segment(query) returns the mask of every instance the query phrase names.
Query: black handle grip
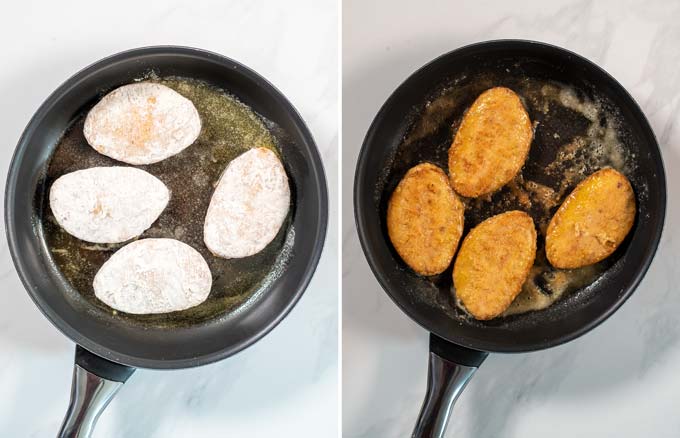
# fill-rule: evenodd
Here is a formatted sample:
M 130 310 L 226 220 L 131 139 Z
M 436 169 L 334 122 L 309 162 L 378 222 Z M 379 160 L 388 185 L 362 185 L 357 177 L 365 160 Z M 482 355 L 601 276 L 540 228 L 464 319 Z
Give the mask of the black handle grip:
M 124 383 L 134 372 L 135 368 L 130 367 L 110 361 L 86 350 L 79 345 L 76 345 L 75 364 L 88 371 L 104 379 Z
M 475 368 L 479 367 L 488 356 L 488 352 L 475 350 L 455 344 L 433 334 L 430 334 L 430 352 L 431 352 L 448 361 L 456 364 Z

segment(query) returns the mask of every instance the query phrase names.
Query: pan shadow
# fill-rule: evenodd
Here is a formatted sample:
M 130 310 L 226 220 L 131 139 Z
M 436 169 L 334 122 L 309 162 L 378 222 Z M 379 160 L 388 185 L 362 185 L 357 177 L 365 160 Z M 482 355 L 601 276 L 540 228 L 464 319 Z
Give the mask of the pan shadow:
M 481 367 L 457 403 L 446 435 L 453 437 L 515 437 L 513 420 L 533 406 L 565 402 L 572 403 L 631 385 L 648 374 L 674 350 L 680 349 L 680 326 L 676 323 L 680 310 L 680 295 L 673 293 L 673 287 L 680 279 L 673 266 L 678 254 L 671 246 L 670 225 L 680 220 L 680 208 L 669 195 L 665 231 L 655 258 L 645 278 L 627 303 L 601 326 L 579 339 L 545 351 L 513 355 L 491 355 Z M 358 408 L 347 406 L 360 418 L 344 418 L 352 437 L 396 436 L 411 432 L 425 390 L 427 359 L 422 347 L 423 355 L 420 360 L 381 351 L 377 366 L 384 371 L 370 370 L 372 390 Z M 402 352 L 415 350 L 418 343 L 426 344 L 426 337 L 414 332 L 413 325 L 390 301 L 377 284 L 362 254 L 354 224 L 353 211 L 342 210 L 345 227 L 343 238 L 343 315 L 345 331 L 350 327 L 358 332 L 375 333 L 376 339 L 392 338 L 405 344 Z M 424 42 L 418 50 L 368 58 L 360 73 L 344 77 L 343 102 L 359 99 L 369 102 L 385 100 L 392 89 L 420 65 L 444 51 L 440 44 Z M 344 112 L 344 157 L 343 180 L 346 188 L 353 179 L 355 164 L 363 137 L 379 106 L 367 109 L 363 107 Z M 667 170 L 680 166 L 680 154 L 669 145 L 680 142 L 680 128 L 672 139 L 672 126 L 658 136 Z M 395 394 L 400 379 L 418 380 L 423 387 L 418 394 Z M 680 185 L 680 175 L 668 173 L 666 177 L 669 189 Z M 352 205 L 351 190 L 345 189 L 343 205 Z M 650 121 L 655 128 L 664 125 L 652 117 Z M 379 83 L 390 83 L 387 93 Z M 362 430 L 357 429 L 358 425 L 370 425 Z M 451 47 L 459 45 L 453 40 Z

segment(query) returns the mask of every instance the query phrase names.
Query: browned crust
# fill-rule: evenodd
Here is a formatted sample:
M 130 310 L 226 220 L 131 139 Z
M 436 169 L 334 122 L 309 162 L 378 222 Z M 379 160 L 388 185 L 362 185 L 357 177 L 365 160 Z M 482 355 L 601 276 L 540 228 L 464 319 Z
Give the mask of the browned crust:
M 400 182 L 389 200 L 387 215 L 387 224 L 388 234 L 394 247 L 404 261 L 419 275 L 434 275 L 443 272 L 450 264 L 463 231 L 464 217 L 464 206 L 449 184 L 447 175 L 438 167 L 429 163 L 424 163 L 411 168 Z
M 484 92 L 474 102 L 464 117 L 451 145 L 448 155 L 448 162 L 451 185 L 456 192 L 465 197 L 477 197 L 494 192 L 513 179 L 523 166 L 528 156 L 533 134 L 531 121 L 517 94 L 505 87 L 495 87 Z
M 546 233 L 546 255 L 552 265 L 557 268 L 572 269 L 596 263 L 610 256 L 622 242 L 633 226 L 636 210 L 635 196 L 631 184 L 623 174 L 611 168 L 605 168 L 591 175 L 579 184 L 565 200 L 551 220 Z
M 496 317 L 508 308 L 520 291 L 534 262 L 536 253 L 536 232 L 533 220 L 528 214 L 520 211 L 510 211 L 489 218 L 470 231 L 463 241 L 454 265 L 453 278 L 456 296 L 472 316 L 480 320 L 488 320 Z

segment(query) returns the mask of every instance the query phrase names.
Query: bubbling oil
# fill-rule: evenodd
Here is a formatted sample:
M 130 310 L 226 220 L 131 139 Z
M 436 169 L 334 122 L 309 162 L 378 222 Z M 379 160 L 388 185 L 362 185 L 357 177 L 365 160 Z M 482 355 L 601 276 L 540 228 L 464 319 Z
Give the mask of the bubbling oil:
M 190 245 L 204 257 L 212 271 L 213 283 L 209 297 L 204 303 L 184 311 L 155 315 L 132 315 L 118 312 L 104 304 L 95 297 L 92 284 L 95 275 L 104 262 L 118 249 L 126 244 L 90 244 L 68 234 L 58 225 L 49 207 L 47 197 L 43 201 L 43 227 L 48 246 L 58 268 L 82 298 L 99 310 L 129 321 L 159 327 L 195 324 L 235 311 L 246 303 L 281 271 L 291 253 L 291 239 L 286 236 L 292 233 L 289 216 L 276 237 L 261 253 L 242 259 L 224 259 L 213 256 L 203 242 L 203 227 L 205 215 L 214 189 L 223 171 L 230 161 L 251 148 L 267 147 L 279 155 L 276 138 L 265 124 L 271 124 L 233 96 L 207 83 L 189 78 L 172 77 L 160 78 L 152 73 L 138 80 L 157 82 L 168 86 L 192 101 L 197 109 L 202 123 L 201 133 L 195 142 L 180 153 L 158 163 L 138 167 L 152 174 L 164 182 L 171 192 L 170 202 L 156 222 L 138 238 L 174 238 Z M 53 181 L 63 174 L 90 167 L 125 165 L 98 153 L 89 146 L 82 133 L 86 110 L 73 123 L 60 140 L 48 167 L 45 187 L 49 189 Z
M 466 206 L 464 235 L 472 228 L 489 217 L 511 210 L 522 210 L 531 215 L 537 227 L 537 257 L 521 292 L 502 316 L 507 316 L 545 309 L 563 297 L 594 283 L 613 262 L 608 260 L 584 268 L 568 270 L 555 269 L 548 262 L 545 255 L 545 234 L 551 217 L 578 183 L 594 172 L 605 167 L 613 167 L 630 177 L 635 169 L 635 156 L 626 150 L 619 138 L 619 117 L 602 99 L 558 82 L 519 75 L 502 75 L 491 73 L 469 78 L 465 76 L 456 79 L 433 95 L 414 118 L 410 128 L 397 148 L 376 192 L 376 200 L 383 204 L 400 179 L 410 167 L 422 162 L 430 162 L 448 170 L 448 150 L 467 109 L 483 91 L 496 86 L 507 86 L 519 95 L 533 122 L 534 136 L 527 161 L 520 173 L 508 184 L 495 193 L 478 198 L 462 198 Z M 449 305 L 443 305 L 441 296 L 435 298 L 437 306 L 453 317 L 469 316 L 455 295 L 449 268 L 443 275 L 429 279 L 439 290 L 449 291 Z

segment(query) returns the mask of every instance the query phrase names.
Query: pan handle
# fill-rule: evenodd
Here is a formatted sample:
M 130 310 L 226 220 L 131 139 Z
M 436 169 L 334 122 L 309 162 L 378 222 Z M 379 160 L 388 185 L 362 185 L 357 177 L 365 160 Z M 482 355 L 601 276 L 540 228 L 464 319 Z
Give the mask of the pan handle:
M 59 433 L 58 438 L 89 438 L 100 415 L 113 397 L 135 369 L 127 366 L 115 363 L 91 353 L 80 346 L 76 344 L 75 360 L 70 402 L 67 412 Z
M 474 373 L 488 355 L 488 353 L 470 349 L 451 343 L 433 334 L 430 334 L 430 346 L 427 393 L 411 438 L 443 438 L 453 405 Z

